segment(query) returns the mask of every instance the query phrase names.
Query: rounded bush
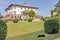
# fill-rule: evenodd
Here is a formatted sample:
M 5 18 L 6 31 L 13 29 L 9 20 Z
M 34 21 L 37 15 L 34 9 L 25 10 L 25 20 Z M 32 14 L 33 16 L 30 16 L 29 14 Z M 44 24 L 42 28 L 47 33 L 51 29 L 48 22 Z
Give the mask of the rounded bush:
M 4 21 L 0 20 L 0 40 L 5 40 L 6 39 L 7 31 L 7 27 Z
M 32 19 L 28 19 L 28 22 L 32 22 Z
M 44 25 L 45 31 L 46 33 L 50 34 L 54 34 L 59 32 L 59 21 L 55 19 L 52 19 L 45 21 Z
M 13 23 L 17 23 L 18 21 L 18 19 L 14 19 L 13 22 Z

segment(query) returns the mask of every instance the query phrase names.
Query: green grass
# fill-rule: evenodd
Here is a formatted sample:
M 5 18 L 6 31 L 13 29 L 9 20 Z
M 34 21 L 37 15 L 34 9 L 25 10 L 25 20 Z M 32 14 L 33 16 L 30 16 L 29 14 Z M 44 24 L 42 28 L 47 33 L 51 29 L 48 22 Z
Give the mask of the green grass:
M 46 34 L 44 31 L 44 22 L 43 21 L 37 22 L 32 22 L 20 21 L 18 23 L 14 23 L 10 21 L 7 23 L 8 30 L 7 32 L 7 36 L 6 40 L 52 40 L 58 37 L 60 37 L 60 32 L 57 34 Z M 44 37 L 38 37 L 36 36 L 40 35 L 43 34 L 46 36 Z
M 19 35 L 12 37 L 7 38 L 7 40 L 52 40 L 58 37 L 59 37 L 60 33 L 56 34 L 45 34 L 44 31 L 36 31 L 38 32 L 33 32 L 28 34 L 20 35 Z M 38 35 L 42 35 L 43 34 L 46 36 L 44 37 L 38 37 Z
M 10 21 L 7 23 L 8 30 L 7 28 L 8 32 L 7 30 L 7 37 L 12 37 L 17 35 L 21 35 L 34 32 L 42 30 L 44 30 L 44 28 L 43 25 L 44 27 L 43 23 L 45 23 L 41 21 L 39 22 L 33 22 L 21 21 L 17 22 L 19 23 L 14 23 Z

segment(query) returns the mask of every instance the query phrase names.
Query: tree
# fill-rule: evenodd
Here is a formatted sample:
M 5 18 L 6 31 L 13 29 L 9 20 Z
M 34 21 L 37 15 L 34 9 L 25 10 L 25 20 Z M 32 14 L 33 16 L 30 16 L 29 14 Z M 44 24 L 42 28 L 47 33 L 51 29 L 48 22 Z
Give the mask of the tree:
M 29 18 L 29 19 L 33 19 L 35 15 L 35 12 L 32 10 L 28 12 Z
M 2 16 L 0 12 L 0 19 L 4 17 Z

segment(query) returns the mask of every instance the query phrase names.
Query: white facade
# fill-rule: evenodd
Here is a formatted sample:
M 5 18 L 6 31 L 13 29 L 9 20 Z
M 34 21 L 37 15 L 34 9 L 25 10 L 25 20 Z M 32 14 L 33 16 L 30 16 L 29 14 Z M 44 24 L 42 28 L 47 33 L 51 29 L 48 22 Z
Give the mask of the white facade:
M 12 9 L 9 10 L 5 13 L 9 14 L 9 13 L 14 14 L 14 11 L 16 11 L 16 14 L 21 14 L 21 12 L 26 10 L 30 11 L 31 10 L 35 11 L 35 13 L 37 13 L 37 9 L 28 8 L 30 9 L 26 8 L 23 7 L 21 10 L 21 7 L 16 7 L 15 10 L 13 6 Z M 11 12 L 12 12 L 13 13 L 11 13 Z
M 12 4 L 7 8 L 6 9 L 6 14 L 9 15 L 20 15 L 21 17 L 21 18 L 25 19 L 22 17 L 26 17 L 25 16 L 21 16 L 23 13 L 23 11 L 27 11 L 27 12 L 31 10 L 35 11 L 35 14 L 37 14 L 37 9 L 39 8 L 27 6 L 26 5 L 24 6 L 13 4 Z

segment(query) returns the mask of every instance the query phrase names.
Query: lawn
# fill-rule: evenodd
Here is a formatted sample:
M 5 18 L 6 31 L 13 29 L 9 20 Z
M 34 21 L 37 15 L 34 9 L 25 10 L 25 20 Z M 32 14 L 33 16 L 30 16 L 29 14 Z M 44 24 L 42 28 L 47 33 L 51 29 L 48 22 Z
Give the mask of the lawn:
M 43 23 L 45 23 L 43 21 L 37 22 L 33 22 L 21 21 L 17 22 L 19 23 L 14 23 L 10 21 L 6 23 L 8 28 L 7 31 L 8 29 L 7 33 L 7 37 L 11 37 L 19 35 L 21 35 L 34 32 L 42 30 L 44 30 L 44 29 L 43 25 L 44 27 Z
M 43 21 L 37 22 L 33 22 L 21 21 L 17 22 L 19 23 L 14 23 L 10 21 L 7 23 L 6 23 L 8 28 L 7 35 L 7 36 L 6 40 L 52 40 L 58 37 L 60 37 L 60 32 L 57 34 L 46 34 L 44 31 L 44 22 Z M 46 37 L 39 37 L 37 36 L 42 34 L 46 35 L 44 36 Z
M 22 35 L 19 35 L 12 37 L 7 38 L 6 40 L 52 40 L 58 37 L 59 37 L 60 33 L 56 34 L 45 34 L 44 31 L 36 31 L 38 32 L 34 32 Z M 43 34 L 46 36 L 44 37 L 38 37 L 38 35 L 42 35 Z

